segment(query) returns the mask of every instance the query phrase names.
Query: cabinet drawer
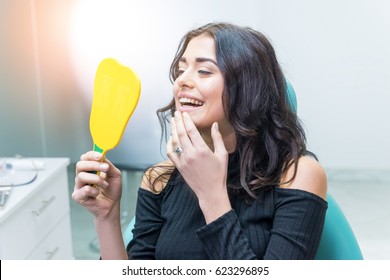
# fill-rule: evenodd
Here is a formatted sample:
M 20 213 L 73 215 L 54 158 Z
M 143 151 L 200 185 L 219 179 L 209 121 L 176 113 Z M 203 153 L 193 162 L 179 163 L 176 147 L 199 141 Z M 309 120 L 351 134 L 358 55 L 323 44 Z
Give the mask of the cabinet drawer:
M 61 221 L 54 229 L 44 240 L 27 258 L 31 260 L 47 260 L 51 259 L 64 260 L 68 260 L 73 259 L 72 251 L 73 252 L 71 235 L 70 224 L 70 216 L 66 215 Z
M 2 242 L 1 254 L 3 259 L 24 259 L 43 239 L 58 224 L 61 219 L 69 213 L 69 197 L 66 171 L 60 170 L 38 190 L 37 190 L 25 204 L 20 206 L 20 210 L 14 213 L 2 224 L 0 237 L 7 238 Z

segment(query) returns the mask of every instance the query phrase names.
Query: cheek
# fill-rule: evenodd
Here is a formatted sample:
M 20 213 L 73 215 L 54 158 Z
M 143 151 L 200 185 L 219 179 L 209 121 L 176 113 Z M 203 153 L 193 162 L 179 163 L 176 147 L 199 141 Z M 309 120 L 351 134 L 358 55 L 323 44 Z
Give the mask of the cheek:
M 210 90 L 208 92 L 208 98 L 212 105 L 219 110 L 222 108 L 223 108 L 223 93 L 221 88 L 219 87 L 213 87 L 215 88 L 210 88 Z
M 223 87 L 218 81 L 214 82 L 210 82 L 204 85 L 200 89 L 203 95 L 206 96 L 211 100 L 221 100 L 222 97 Z
M 173 86 L 172 90 L 174 98 L 175 96 L 176 98 L 180 89 L 180 87 L 176 84 L 178 83 L 174 83 Z

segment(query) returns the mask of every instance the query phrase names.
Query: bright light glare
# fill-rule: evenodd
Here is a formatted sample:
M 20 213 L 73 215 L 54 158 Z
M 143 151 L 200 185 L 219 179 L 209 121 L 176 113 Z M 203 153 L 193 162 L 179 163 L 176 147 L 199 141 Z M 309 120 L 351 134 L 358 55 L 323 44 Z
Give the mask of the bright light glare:
M 71 18 L 70 35 L 70 46 L 75 72 L 83 92 L 89 101 L 91 100 L 93 89 L 93 83 L 95 72 L 100 61 L 107 57 L 112 57 L 123 63 L 133 67 L 139 62 L 139 54 L 138 50 L 142 48 L 135 44 L 142 37 L 142 33 L 137 22 L 137 18 L 134 10 L 131 6 L 131 2 L 118 0 L 104 1 L 85 0 L 76 2 Z M 131 38 L 137 38 L 133 43 Z
M 91 98 L 93 89 L 93 81 L 97 65 L 102 58 L 106 57 L 113 45 L 117 32 L 109 31 L 116 26 L 113 23 L 116 19 L 111 17 L 109 12 L 113 8 L 108 6 L 108 2 L 102 1 L 85 0 L 77 3 L 72 14 L 70 32 L 70 40 L 73 62 L 77 79 L 82 87 L 82 92 L 86 94 L 86 97 Z
M 172 96 L 172 87 L 168 78 L 169 67 L 183 30 L 175 21 L 175 17 L 163 11 L 172 11 L 165 2 L 157 0 L 148 1 L 108 0 L 81 0 L 76 2 L 71 18 L 70 34 L 70 48 L 74 72 L 87 105 L 90 106 L 92 102 L 94 80 L 97 67 L 101 60 L 108 57 L 112 57 L 124 65 L 128 66 L 137 72 L 141 80 L 141 95 L 140 100 L 120 143 L 118 147 L 110 152 L 110 159 L 117 163 L 134 166 L 146 166 L 161 160 L 159 147 L 160 127 L 155 114 L 156 109 L 168 103 Z

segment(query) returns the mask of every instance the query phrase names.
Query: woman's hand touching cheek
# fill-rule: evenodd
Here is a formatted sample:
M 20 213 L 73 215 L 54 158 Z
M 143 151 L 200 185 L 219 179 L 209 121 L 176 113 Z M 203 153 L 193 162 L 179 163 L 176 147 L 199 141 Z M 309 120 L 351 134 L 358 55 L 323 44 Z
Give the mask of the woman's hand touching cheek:
M 188 113 L 175 112 L 175 116 L 171 122 L 172 135 L 167 144 L 167 155 L 175 165 L 187 183 L 195 193 L 199 201 L 200 208 L 202 209 L 206 222 L 209 223 L 231 210 L 231 207 L 227 192 L 226 182 L 227 178 L 228 153 L 225 147 L 222 136 L 218 129 L 218 123 L 213 123 L 211 130 L 212 143 L 214 151 L 207 145 L 191 119 Z

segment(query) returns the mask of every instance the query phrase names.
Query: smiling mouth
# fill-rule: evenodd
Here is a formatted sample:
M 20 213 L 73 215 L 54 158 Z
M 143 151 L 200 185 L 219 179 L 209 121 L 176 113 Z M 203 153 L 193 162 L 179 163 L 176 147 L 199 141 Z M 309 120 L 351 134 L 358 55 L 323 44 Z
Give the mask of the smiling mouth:
M 182 106 L 198 107 L 202 106 L 204 103 L 200 101 L 194 99 L 188 98 L 183 98 L 185 97 L 181 98 L 180 97 L 179 101 Z

